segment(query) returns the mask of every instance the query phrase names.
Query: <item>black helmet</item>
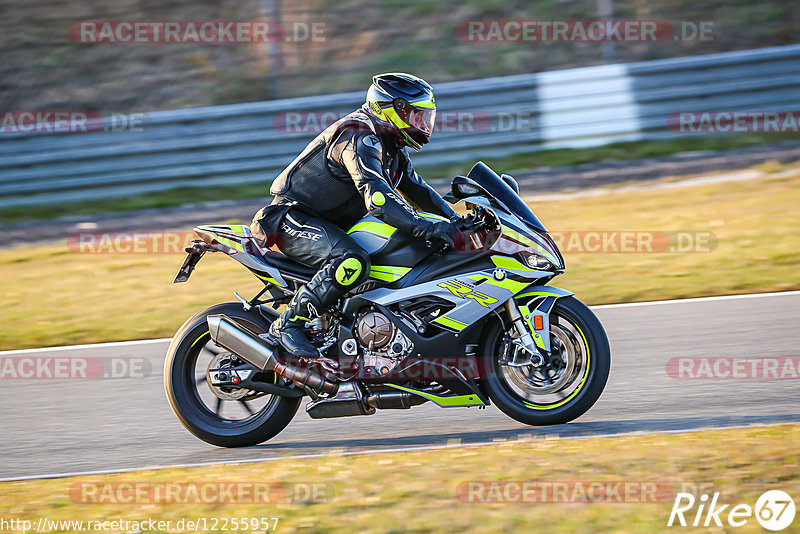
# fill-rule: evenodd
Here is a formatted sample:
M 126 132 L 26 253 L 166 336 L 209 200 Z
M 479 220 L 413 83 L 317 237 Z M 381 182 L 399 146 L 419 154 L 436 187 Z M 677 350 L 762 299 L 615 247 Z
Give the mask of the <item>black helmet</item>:
M 428 143 L 434 127 L 436 108 L 432 87 L 422 79 L 409 74 L 399 73 L 387 73 L 374 76 L 373 82 L 368 91 L 365 108 L 381 128 L 396 135 L 406 145 L 417 151 L 425 144 Z

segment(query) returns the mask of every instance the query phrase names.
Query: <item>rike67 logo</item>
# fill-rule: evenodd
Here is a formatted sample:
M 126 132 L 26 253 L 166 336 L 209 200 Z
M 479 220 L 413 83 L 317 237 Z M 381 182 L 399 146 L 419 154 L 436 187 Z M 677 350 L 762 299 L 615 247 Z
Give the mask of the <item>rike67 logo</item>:
M 790 495 L 780 490 L 768 490 L 757 499 L 754 508 L 747 504 L 739 504 L 733 505 L 720 502 L 720 492 L 715 492 L 711 497 L 704 493 L 699 498 L 690 493 L 677 493 L 670 515 L 667 526 L 698 527 L 723 527 L 725 523 L 732 527 L 740 527 L 746 525 L 754 517 L 759 524 L 764 528 L 771 531 L 780 531 L 791 525 L 795 517 L 796 510 L 794 501 Z

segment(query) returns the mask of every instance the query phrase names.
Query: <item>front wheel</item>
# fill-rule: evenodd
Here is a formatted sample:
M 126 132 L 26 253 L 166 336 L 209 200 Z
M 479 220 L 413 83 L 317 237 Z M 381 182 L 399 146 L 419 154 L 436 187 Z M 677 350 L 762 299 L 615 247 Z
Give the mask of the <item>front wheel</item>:
M 181 422 L 192 434 L 211 444 L 224 447 L 239 447 L 256 445 L 273 437 L 286 427 L 295 414 L 301 402 L 301 398 L 288 398 L 241 388 L 220 388 L 213 386 L 209 380 L 209 369 L 223 368 L 237 364 L 237 357 L 214 343 L 211 339 L 207 322 L 208 315 L 222 314 L 258 333 L 266 332 L 271 324 L 256 311 L 245 312 L 239 303 L 226 303 L 207 308 L 186 321 L 175 335 L 169 348 L 165 362 L 164 375 L 166 393 L 171 406 Z M 269 382 L 276 382 L 280 379 L 272 373 L 258 373 L 256 378 Z
M 551 353 L 542 365 L 511 366 L 502 361 L 503 340 L 517 335 L 510 330 L 506 333 L 498 323 L 487 336 L 483 351 L 484 361 L 486 365 L 484 386 L 491 400 L 507 415 L 520 422 L 536 426 L 562 424 L 574 420 L 590 409 L 600 396 L 606 384 L 610 368 L 611 356 L 608 340 L 602 325 L 592 311 L 577 299 L 571 296 L 557 300 L 550 315 Z

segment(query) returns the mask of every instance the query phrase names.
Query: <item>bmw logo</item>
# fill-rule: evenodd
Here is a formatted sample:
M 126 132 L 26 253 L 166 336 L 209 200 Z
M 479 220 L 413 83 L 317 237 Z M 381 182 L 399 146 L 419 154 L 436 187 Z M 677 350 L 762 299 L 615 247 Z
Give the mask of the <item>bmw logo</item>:
M 505 279 L 507 275 L 506 271 L 498 268 L 498 269 L 494 269 L 493 276 L 496 280 L 500 281 Z

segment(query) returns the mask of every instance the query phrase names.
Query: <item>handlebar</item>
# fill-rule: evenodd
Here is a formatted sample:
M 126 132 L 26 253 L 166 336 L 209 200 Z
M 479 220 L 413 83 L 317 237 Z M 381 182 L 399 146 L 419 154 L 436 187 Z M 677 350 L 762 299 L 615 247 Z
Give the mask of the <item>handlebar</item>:
M 484 219 L 478 219 L 474 214 L 468 217 L 462 218 L 457 225 L 458 228 L 461 235 L 465 237 L 469 235 L 480 231 L 489 225 Z M 442 254 L 444 253 L 451 248 L 449 244 L 438 241 L 435 241 L 443 245 L 435 253 Z M 427 247 L 429 248 L 434 246 L 434 241 L 429 239 L 425 242 Z
M 489 221 L 490 217 L 488 212 L 482 207 L 478 206 L 473 209 L 473 211 L 468 215 L 460 220 L 461 224 L 459 229 L 464 233 L 473 233 L 481 230 L 489 226 L 490 226 Z
M 488 228 L 491 231 L 496 225 L 496 221 L 490 212 L 481 206 L 475 206 L 469 214 L 454 222 L 461 235 L 465 238 L 470 235 L 481 231 Z M 428 248 L 433 247 L 437 242 L 443 245 L 434 253 L 443 254 L 451 247 L 449 245 L 440 241 L 427 239 L 425 243 Z

